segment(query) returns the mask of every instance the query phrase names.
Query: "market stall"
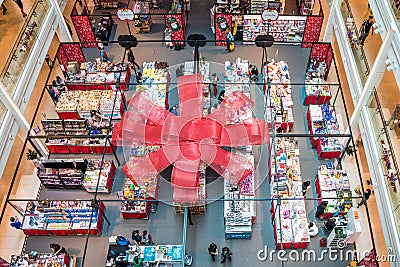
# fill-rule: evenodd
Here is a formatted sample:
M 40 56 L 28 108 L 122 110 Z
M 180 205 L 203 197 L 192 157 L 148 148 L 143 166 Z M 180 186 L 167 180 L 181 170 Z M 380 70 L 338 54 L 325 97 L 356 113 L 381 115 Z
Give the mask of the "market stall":
M 310 134 L 340 134 L 339 128 L 339 124 L 336 117 L 336 113 L 334 107 L 327 104 L 322 105 L 310 105 L 307 114 L 307 118 Z M 342 155 L 343 146 L 339 137 L 310 137 L 311 145 L 316 148 L 319 158 L 331 159 L 334 158 L 338 158 Z
M 290 84 L 290 75 L 287 63 L 283 61 L 276 62 L 275 59 L 268 63 L 267 68 L 263 67 L 263 73 L 264 83 L 267 84 L 269 78 L 271 85 L 264 87 L 266 98 L 266 111 L 265 113 L 267 122 L 273 124 L 276 129 L 280 129 L 287 132 L 291 131 L 294 123 L 293 112 L 293 107 L 292 88 Z
M 12 255 L 11 258 L 10 265 L 6 266 L 18 267 L 33 266 L 47 266 L 68 267 L 73 267 L 77 266 L 76 258 L 70 256 L 66 254 L 41 253 L 35 253 L 17 255 Z
M 347 242 L 344 244 L 350 244 L 355 242 L 361 233 L 362 231 L 361 223 L 358 209 L 352 208 L 348 212 L 346 216 L 341 217 L 341 216 L 337 217 L 336 226 L 329 235 L 327 239 L 327 246 L 330 247 L 343 249 L 343 241 Z
M 273 220 L 274 234 L 275 242 L 278 249 L 288 249 L 305 248 L 310 241 L 310 237 L 308 227 L 307 214 L 302 192 L 302 184 L 300 168 L 298 140 L 294 138 L 275 138 L 275 148 L 272 153 L 271 172 L 271 190 L 273 199 L 271 207 L 271 212 Z
M 26 235 L 53 235 L 57 236 L 74 235 L 83 235 L 87 234 L 90 226 L 90 234 L 96 235 L 101 234 L 103 225 L 103 215 L 105 211 L 105 206 L 101 201 L 99 209 L 94 208 L 91 201 L 44 201 L 29 201 L 26 208 L 21 229 L 23 230 Z
M 304 104 L 307 105 L 313 104 L 314 105 L 321 105 L 329 102 L 331 98 L 331 93 L 330 88 L 325 79 L 326 67 L 326 63 L 323 61 L 316 64 L 315 59 L 310 59 L 307 69 L 304 90 L 305 97 Z
M 68 68 L 69 71 L 66 76 L 65 85 L 69 90 L 106 90 L 111 89 L 115 90 L 115 86 L 118 81 L 120 90 L 129 90 L 127 85 L 130 81 L 130 69 L 128 64 L 124 63 L 123 64 L 119 63 L 105 62 L 98 58 L 97 57 L 96 62 L 84 62 L 79 65 L 79 69 L 76 67 L 72 68 Z
M 349 211 L 352 206 L 352 196 L 349 179 L 347 175 L 347 171 L 338 169 L 333 167 L 332 163 L 329 163 L 319 166 L 318 173 L 316 177 L 315 183 L 317 195 L 319 199 L 319 204 L 323 201 L 327 201 L 328 203 L 323 213 L 320 218 L 324 220 L 328 219 L 334 215 L 345 215 Z

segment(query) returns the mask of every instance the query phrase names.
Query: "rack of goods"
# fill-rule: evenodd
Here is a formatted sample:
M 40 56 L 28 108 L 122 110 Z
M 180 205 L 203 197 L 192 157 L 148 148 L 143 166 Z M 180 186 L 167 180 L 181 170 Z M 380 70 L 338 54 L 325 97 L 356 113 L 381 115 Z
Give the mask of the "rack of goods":
M 252 224 L 254 223 L 256 215 L 256 205 L 254 200 L 255 194 L 254 183 L 254 172 L 253 172 L 248 176 L 237 186 L 230 184 L 229 177 L 225 177 L 224 186 L 224 197 L 230 201 L 224 201 L 225 239 L 250 239 L 252 232 Z M 246 157 L 247 161 L 242 163 L 244 164 L 254 166 L 254 156 L 251 146 L 246 146 L 239 149 L 235 149 L 231 152 L 239 154 Z
M 126 63 L 122 63 L 102 62 L 100 58 L 96 58 L 96 62 L 84 62 L 80 64 L 80 69 L 73 72 L 68 72 L 66 78 L 65 82 L 65 86 L 70 90 L 100 90 L 115 89 L 115 85 L 119 79 L 119 90 L 128 90 L 127 84 L 129 84 L 130 76 L 130 69 Z
M 277 20 L 268 22 L 263 20 L 260 15 L 244 15 L 243 20 L 243 44 L 254 44 L 255 39 L 259 35 L 265 35 L 269 34 L 273 36 L 276 42 L 301 42 L 304 34 L 306 22 L 306 17 L 302 16 L 280 16 Z
M 358 210 L 352 207 L 348 212 L 346 216 L 341 216 L 337 217 L 336 226 L 329 235 L 327 239 L 327 246 L 336 248 L 343 249 L 343 240 L 347 244 L 354 243 L 362 232 L 362 229 Z
M 335 214 L 340 214 L 344 215 L 351 209 L 352 205 L 352 196 L 349 179 L 347 175 L 347 171 L 334 168 L 332 163 L 330 162 L 319 167 L 315 182 L 318 198 L 320 198 L 319 203 L 326 200 L 328 204 L 325 209 L 324 214 L 321 215 L 321 219 L 327 220 Z
M 313 10 L 314 6 L 314 1 L 316 0 L 300 0 L 299 3 L 299 9 L 300 15 L 312 15 Z
M 104 41 L 108 41 L 110 38 L 112 27 L 114 24 L 112 17 L 113 16 L 103 16 L 102 18 L 101 16 L 99 23 L 98 23 L 95 31 L 95 35 L 99 40 Z
M 109 122 L 105 121 L 97 121 L 81 119 L 47 119 L 41 121 L 44 131 L 48 137 L 45 142 L 45 143 L 51 154 L 67 154 L 71 153 L 78 154 L 102 154 L 104 150 L 108 153 L 113 153 L 111 145 L 110 143 L 105 146 L 107 133 L 112 134 L 112 128 L 108 127 Z M 88 135 L 88 138 L 78 138 L 81 135 Z M 56 138 L 61 135 L 66 138 Z M 77 138 L 73 138 L 75 134 Z
M 89 160 L 86 171 L 84 175 L 83 186 L 87 192 L 95 192 L 98 186 L 97 192 L 102 193 L 110 193 L 112 188 L 113 183 L 116 170 L 115 163 L 111 160 L 104 160 L 103 163 L 99 160 Z
M 307 114 L 307 118 L 310 134 L 340 134 L 339 128 L 339 124 L 336 117 L 336 113 L 334 107 L 327 104 L 322 105 L 310 105 Z M 310 137 L 311 145 L 316 148 L 319 158 L 325 158 L 330 159 L 334 158 L 338 158 L 342 155 L 343 146 L 339 137 Z
M 103 9 L 110 8 L 118 8 L 119 6 L 119 1 L 117 0 L 98 0 L 98 4 L 99 8 Z
M 150 177 L 142 178 L 143 186 L 135 185 L 132 181 L 128 179 L 122 192 L 118 194 L 120 199 L 124 200 L 121 204 L 120 210 L 123 218 L 128 219 L 134 218 L 135 219 L 149 219 L 150 211 L 150 205 L 155 203 L 158 197 L 158 178 L 153 176 L 148 175 Z M 151 201 L 148 200 L 155 200 Z
M 305 84 L 304 90 L 305 96 L 304 104 L 307 105 L 313 104 L 316 105 L 321 105 L 329 102 L 331 98 L 331 93 L 330 88 L 325 79 L 326 71 L 326 64 L 324 61 L 320 62 L 317 67 L 316 59 L 311 59 L 307 68 Z
M 134 5 L 134 9 L 133 10 L 135 15 L 134 16 L 134 26 L 135 24 L 136 33 L 150 33 L 151 31 L 152 22 L 149 10 L 150 10 L 148 2 L 142 1 L 136 1 Z
M 16 267 L 35 266 L 58 267 L 64 267 L 77 266 L 73 258 L 70 258 L 67 254 L 63 254 L 43 253 L 36 254 L 29 253 L 31 254 L 19 255 L 12 255 L 11 258 L 10 265 L 6 265 L 9 266 Z
M 67 91 L 61 94 L 57 103 L 55 109 L 60 119 L 69 119 L 92 118 L 93 111 L 102 118 L 107 119 L 111 117 L 114 119 L 121 119 L 122 115 L 124 111 L 125 97 L 123 93 L 119 91 L 105 90 L 92 90 L 88 91 Z
M 174 202 L 174 210 L 176 214 L 184 214 L 184 211 L 185 205 L 188 205 L 189 212 L 194 215 L 199 214 L 205 214 L 206 212 L 206 200 L 205 202 L 206 196 L 206 171 L 207 165 L 202 161 L 200 161 L 199 172 L 199 177 L 198 202 L 189 204 L 185 203 Z
M 210 63 L 205 61 L 200 61 L 199 64 L 199 72 L 203 77 L 203 114 L 204 116 L 208 115 L 211 111 L 211 109 L 214 105 L 218 103 L 216 99 L 211 97 L 212 95 L 211 91 L 213 90 L 213 85 L 211 84 L 210 75 Z M 188 61 L 184 63 L 184 75 L 189 75 L 194 74 L 194 64 L 196 64 L 192 61 Z
M 271 212 L 273 220 L 274 234 L 276 245 L 278 249 L 301 248 L 305 248 L 310 241 L 305 203 L 302 193 L 302 184 L 300 168 L 299 155 L 298 140 L 294 138 L 275 138 L 275 149 L 272 150 L 271 176 L 271 190 L 273 199 L 271 207 Z
M 170 75 L 168 66 L 168 62 L 159 62 L 156 61 L 152 62 L 143 62 L 143 69 L 142 84 L 136 85 L 136 91 L 146 91 L 151 97 L 153 102 L 156 103 L 162 107 L 168 108 L 168 99 L 167 94 L 170 81 Z
M 103 224 L 103 215 L 105 211 L 105 206 L 101 201 L 98 208 L 92 206 L 92 201 L 29 201 L 23 218 L 22 229 L 26 235 L 55 235 L 59 236 L 72 235 L 84 235 L 88 234 L 89 226 L 91 219 L 90 234 L 96 235 L 101 233 Z
M 261 14 L 264 10 L 268 8 L 277 10 L 277 12 L 281 14 L 282 13 L 284 12 L 285 2 L 285 0 L 251 0 L 250 4 L 250 13 L 255 14 Z
M 273 59 L 267 66 L 267 68 L 263 68 L 264 83 L 268 85 L 268 79 L 272 85 L 265 87 L 266 101 L 266 121 L 269 123 L 274 124 L 275 129 L 281 129 L 281 131 L 291 131 L 294 123 L 293 112 L 293 107 L 292 88 L 290 84 L 290 75 L 287 63 L 283 61 L 275 62 Z
M 237 58 L 236 62 L 232 62 L 226 61 L 224 67 L 225 95 L 229 94 L 235 91 L 240 91 L 244 93 L 247 97 L 251 98 L 250 82 L 249 71 L 249 61 L 244 59 Z

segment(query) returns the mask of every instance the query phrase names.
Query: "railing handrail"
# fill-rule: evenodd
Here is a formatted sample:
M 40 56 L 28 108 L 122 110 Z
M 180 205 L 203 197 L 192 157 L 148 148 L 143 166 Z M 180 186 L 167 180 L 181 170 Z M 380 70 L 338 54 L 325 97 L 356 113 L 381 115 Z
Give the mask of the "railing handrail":
M 21 40 L 32 17 L 37 7 L 40 2 L 43 2 L 43 0 L 35 0 L 35 1 L 27 18 L 25 21 L 23 26 L 17 38 L 16 42 L 15 42 L 6 62 L 2 70 L 0 75 L 0 79 L 4 79 L 6 73 L 16 52 Z
M 386 121 L 383 114 L 381 105 L 379 99 L 375 89 L 374 94 L 375 100 L 377 104 L 377 109 L 381 119 L 381 121 L 383 125 L 384 134 L 385 134 L 388 144 L 390 153 L 394 166 L 396 172 L 397 180 L 399 180 L 399 169 L 395 155 L 393 147 L 389 133 L 387 129 Z
M 354 30 L 357 37 L 358 38 L 360 36 L 358 30 L 354 17 L 351 10 L 350 5 L 348 1 L 349 0 L 344 0 L 344 1 L 346 4 L 349 11 L 349 12 L 348 16 L 352 18 L 353 20 Z M 369 75 L 370 72 L 370 68 L 366 58 L 366 55 L 363 46 L 361 46 L 359 47 L 367 69 L 366 75 Z

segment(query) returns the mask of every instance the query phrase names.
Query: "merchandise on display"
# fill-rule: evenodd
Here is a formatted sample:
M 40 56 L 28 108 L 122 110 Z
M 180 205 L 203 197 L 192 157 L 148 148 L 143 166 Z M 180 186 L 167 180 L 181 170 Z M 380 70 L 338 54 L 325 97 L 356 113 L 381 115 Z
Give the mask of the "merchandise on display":
M 275 129 L 281 128 L 282 131 L 291 131 L 294 123 L 293 112 L 293 107 L 292 88 L 290 84 L 290 77 L 289 68 L 286 62 L 282 61 L 277 62 L 273 59 L 268 63 L 267 68 L 263 67 L 263 72 L 264 82 L 267 84 L 269 78 L 271 85 L 266 88 L 266 118 L 267 122 L 272 123 L 275 127 Z
M 339 124 L 336 118 L 336 113 L 334 107 L 327 104 L 321 105 L 310 105 L 307 114 L 307 118 L 310 134 L 340 134 L 339 128 Z M 310 140 L 313 147 L 316 147 L 319 158 L 340 158 L 343 148 L 341 141 L 339 137 L 310 137 Z
M 35 253 L 33 252 L 29 254 L 17 255 L 11 255 L 10 267 L 37 267 L 41 266 L 48 267 L 70 267 L 70 257 L 66 254 L 41 253 Z
M 137 33 L 150 33 L 152 24 L 151 16 L 149 15 L 150 11 L 149 5 L 147 2 L 143 1 L 136 1 L 134 5 L 134 6 L 133 10 L 135 14 L 134 17 L 134 22 L 135 28 Z
M 256 215 L 256 203 L 252 200 L 255 196 L 254 179 L 254 171 L 237 186 L 232 185 L 229 181 L 229 177 L 225 177 L 224 186 L 224 197 L 231 201 L 224 201 L 225 237 L 227 239 L 250 239 L 252 232 L 252 225 L 254 222 Z M 248 162 L 243 164 L 250 164 L 254 167 L 254 157 L 251 146 L 247 146 L 240 149 L 235 149 L 231 152 L 247 157 Z
M 299 10 L 301 15 L 312 15 L 313 10 L 314 6 L 314 1 L 316 0 L 300 0 L 299 6 Z
M 268 22 L 263 20 L 260 15 L 244 15 L 243 24 L 243 44 L 254 44 L 255 40 L 258 35 L 264 35 L 271 34 L 274 38 L 275 42 L 301 42 L 304 34 L 306 22 L 306 17 L 298 16 L 280 16 L 277 20 Z
M 87 167 L 86 171 L 84 175 L 83 186 L 87 192 L 96 192 L 96 186 L 97 188 L 97 192 L 102 193 L 110 193 L 112 188 L 114 178 L 116 170 L 115 164 L 111 161 L 105 159 L 101 165 L 101 160 L 90 160 Z
M 162 107 L 167 107 L 168 100 L 167 98 L 167 94 L 170 81 L 170 75 L 167 62 L 159 62 L 156 61 L 152 62 L 143 62 L 143 69 L 142 84 L 136 85 L 136 91 L 146 91 L 147 95 L 148 93 L 153 101 Z
M 273 217 L 274 233 L 275 240 L 277 247 L 281 249 L 294 248 L 305 248 L 310 241 L 308 227 L 307 214 L 302 192 L 302 182 L 300 169 L 298 139 L 293 138 L 275 138 L 275 148 L 272 153 L 271 158 L 273 159 L 271 163 L 271 189 L 273 201 L 272 202 L 271 212 Z M 278 204 L 278 198 L 281 198 L 279 206 Z M 296 200 L 287 200 L 290 198 L 296 198 Z
M 91 118 L 91 111 L 98 111 L 100 116 L 105 119 L 106 119 L 112 116 L 115 119 L 121 119 L 121 116 L 124 110 L 124 106 L 125 98 L 123 93 L 118 91 L 117 92 L 110 90 L 92 90 L 88 91 L 67 91 L 61 94 L 57 103 L 55 109 L 59 117 L 63 119 Z M 114 99 L 115 101 L 115 107 L 114 104 Z
M 324 213 L 321 218 L 325 220 L 335 215 L 345 215 L 349 211 L 352 206 L 352 196 L 349 179 L 347 175 L 347 171 L 333 168 L 333 164 L 330 163 L 319 166 L 318 172 L 315 183 L 318 198 L 322 198 L 318 202 L 327 201 L 328 203 L 325 209 Z
M 225 96 L 236 91 L 240 91 L 244 93 L 247 97 L 251 97 L 250 92 L 250 88 L 249 65 L 249 61 L 244 59 L 237 58 L 236 62 L 232 62 L 226 61 L 224 68 Z M 250 115 L 251 117 L 251 112 Z
M 115 85 L 119 79 L 119 86 L 120 90 L 128 90 L 127 85 L 129 83 L 130 75 L 130 70 L 127 63 L 121 63 L 103 62 L 100 58 L 96 58 L 96 62 L 85 62 L 81 63 L 80 67 L 80 71 L 68 72 L 66 78 L 65 83 L 66 87 L 70 90 L 98 90 L 115 89 Z
M 319 105 L 324 104 L 329 102 L 331 98 L 330 88 L 325 79 L 326 69 L 326 62 L 320 62 L 317 67 L 316 59 L 311 59 L 308 66 L 306 74 L 305 87 L 304 89 L 305 93 L 305 97 L 304 104 L 307 105 L 313 104 L 314 105 Z
M 94 235 L 101 233 L 103 224 L 103 216 L 99 209 L 93 208 L 91 201 L 28 201 L 22 224 L 22 229 L 26 235 L 84 235 L 88 233 L 89 225 L 91 220 L 90 233 Z M 100 203 L 100 209 L 105 213 L 105 207 L 103 203 Z
M 95 37 L 102 41 L 108 41 L 110 37 L 112 29 L 114 23 L 112 17 L 113 16 L 105 16 L 100 18 L 100 22 L 97 25 L 95 33 Z
M 269 8 L 277 10 L 278 13 L 282 14 L 284 11 L 285 5 L 285 1 L 287 0 L 251 0 L 251 8 L 250 10 L 252 14 L 260 14 L 267 8 Z
M 343 242 L 344 240 L 348 244 L 355 243 L 362 231 L 362 229 L 358 209 L 351 208 L 345 216 L 339 215 L 336 219 L 336 226 L 329 235 L 327 239 L 327 247 L 342 248 Z

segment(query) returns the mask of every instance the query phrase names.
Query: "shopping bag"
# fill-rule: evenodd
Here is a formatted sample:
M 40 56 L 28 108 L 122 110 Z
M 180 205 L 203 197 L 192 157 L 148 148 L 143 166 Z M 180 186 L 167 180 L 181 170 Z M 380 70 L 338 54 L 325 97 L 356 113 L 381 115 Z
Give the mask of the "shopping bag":
M 229 50 L 232 51 L 234 50 L 234 43 L 230 43 L 229 46 Z

